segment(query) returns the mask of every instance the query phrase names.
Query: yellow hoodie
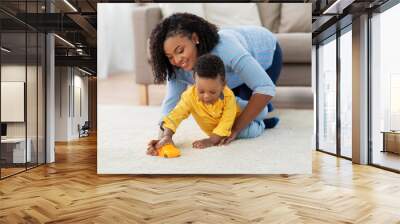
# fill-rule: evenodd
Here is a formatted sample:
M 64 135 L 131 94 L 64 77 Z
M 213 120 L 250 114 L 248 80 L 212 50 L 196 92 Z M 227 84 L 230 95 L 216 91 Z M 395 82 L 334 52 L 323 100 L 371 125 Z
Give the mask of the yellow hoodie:
M 163 118 L 163 127 L 170 129 L 175 132 L 180 123 L 191 114 L 194 118 L 202 130 L 208 135 L 214 134 L 220 136 L 229 136 L 231 133 L 231 129 L 236 118 L 240 113 L 240 107 L 237 103 L 233 92 L 226 86 L 225 86 L 221 97 L 213 104 L 205 104 L 199 100 L 195 86 L 191 86 L 182 93 L 180 100 L 173 110 L 168 115 Z

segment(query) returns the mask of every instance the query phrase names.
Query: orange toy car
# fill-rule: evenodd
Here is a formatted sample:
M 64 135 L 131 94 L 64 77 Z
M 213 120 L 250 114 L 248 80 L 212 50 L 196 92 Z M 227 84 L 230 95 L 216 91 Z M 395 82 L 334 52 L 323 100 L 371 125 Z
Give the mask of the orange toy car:
M 173 145 L 171 144 L 167 144 L 158 149 L 158 156 L 162 157 L 169 158 L 179 157 L 180 155 L 180 150 Z

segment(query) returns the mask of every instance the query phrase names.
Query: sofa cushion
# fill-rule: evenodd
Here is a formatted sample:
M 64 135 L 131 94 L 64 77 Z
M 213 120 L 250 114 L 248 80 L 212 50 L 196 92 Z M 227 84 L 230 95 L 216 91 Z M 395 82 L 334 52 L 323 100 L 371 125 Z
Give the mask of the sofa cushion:
M 312 7 L 311 3 L 283 3 L 281 7 L 281 13 L 280 24 L 278 32 L 280 33 L 295 32 L 311 32 L 311 26 L 312 22 L 311 18 L 312 14 L 311 7 Z
M 161 10 L 159 6 L 154 4 L 150 4 L 143 7 L 136 7 L 133 11 L 133 27 L 135 34 L 133 39 L 135 55 L 134 59 L 135 71 L 137 75 L 135 75 L 136 83 L 141 84 L 154 84 L 154 77 L 149 63 L 148 62 L 150 58 L 150 52 L 148 49 L 148 38 L 150 34 L 153 29 L 160 21 L 162 17 Z
M 204 7 L 206 18 L 209 22 L 213 23 L 219 27 L 223 28 L 224 27 L 234 26 L 241 25 L 253 25 L 260 26 L 262 25 L 258 11 L 257 4 L 253 3 L 204 3 Z
M 277 33 L 279 28 L 280 22 L 280 18 L 281 4 L 279 3 L 257 3 L 259 11 L 261 21 L 263 26 L 267 28 L 272 32 Z
M 275 34 L 282 49 L 283 55 L 283 63 L 310 63 L 311 61 L 312 34 L 310 33 L 278 33 Z
M 311 68 L 311 63 L 304 63 L 296 64 L 290 63 L 292 64 L 284 64 L 281 71 L 279 78 L 277 81 L 277 86 L 311 86 L 312 82 L 311 77 L 312 79 Z
M 161 9 L 163 18 L 165 18 L 175 13 L 180 12 L 185 12 L 189 13 L 194 14 L 200 17 L 205 18 L 204 8 L 202 3 L 160 3 L 159 5 Z

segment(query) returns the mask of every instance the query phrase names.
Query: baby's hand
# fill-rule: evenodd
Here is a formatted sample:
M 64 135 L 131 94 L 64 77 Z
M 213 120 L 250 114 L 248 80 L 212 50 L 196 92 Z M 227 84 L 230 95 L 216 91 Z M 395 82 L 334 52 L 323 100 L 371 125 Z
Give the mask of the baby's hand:
M 173 146 L 174 143 L 171 137 L 169 136 L 164 136 L 157 142 L 158 143 L 154 146 L 158 149 L 165 145 L 170 144 L 172 144 Z
M 158 140 L 151 140 L 148 144 L 147 153 L 148 155 L 157 156 L 158 154 L 158 149 L 167 144 L 174 144 L 172 138 L 169 136 L 165 136 Z
M 193 147 L 193 148 L 197 148 L 201 149 L 209 147 L 214 146 L 214 142 L 209 138 L 204 139 L 195 141 L 192 143 Z
M 157 156 L 158 154 L 156 146 L 159 141 L 160 140 L 151 140 L 148 144 L 148 146 L 146 154 L 153 156 Z

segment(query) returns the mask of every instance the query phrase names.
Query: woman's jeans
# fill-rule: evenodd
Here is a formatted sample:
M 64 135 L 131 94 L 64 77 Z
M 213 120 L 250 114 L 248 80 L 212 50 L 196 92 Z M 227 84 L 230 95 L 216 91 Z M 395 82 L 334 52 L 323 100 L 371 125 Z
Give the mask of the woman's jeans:
M 264 108 L 255 119 L 238 133 L 237 137 L 238 139 L 249 138 L 253 138 L 257 137 L 263 133 L 265 129 L 265 125 L 263 121 L 264 120 L 268 113 L 268 109 Z M 236 97 L 236 100 L 242 111 L 243 111 L 246 106 L 247 106 L 248 100 L 243 100 L 239 97 Z
M 273 61 L 271 65 L 266 71 L 266 72 L 269 76 L 274 84 L 276 85 L 276 82 L 279 78 L 282 67 L 282 51 L 278 42 L 276 44 L 276 48 L 273 57 Z M 253 90 L 249 88 L 246 84 L 242 84 L 242 85 L 232 89 L 235 95 L 235 96 L 239 97 L 244 100 L 249 100 L 252 95 Z M 270 113 L 273 109 L 272 104 L 268 102 L 268 110 Z

